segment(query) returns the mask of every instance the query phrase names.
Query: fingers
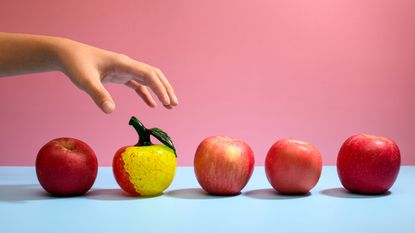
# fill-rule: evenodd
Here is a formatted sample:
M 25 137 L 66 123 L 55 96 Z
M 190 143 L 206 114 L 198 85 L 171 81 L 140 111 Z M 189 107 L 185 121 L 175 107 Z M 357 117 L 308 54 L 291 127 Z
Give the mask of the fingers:
M 166 87 L 165 87 L 155 71 L 153 70 L 147 70 L 145 73 L 145 78 L 143 84 L 151 88 L 153 91 L 157 96 L 164 106 L 169 106 L 171 102 L 170 97 L 167 92 Z
M 172 87 L 168 81 L 168 80 L 164 75 L 161 70 L 157 69 L 155 69 L 157 75 L 162 83 L 166 89 L 167 93 L 169 96 L 170 102 L 170 106 L 177 106 L 178 104 L 178 100 L 176 96 Z
M 136 92 L 144 101 L 149 107 L 156 107 L 157 105 L 155 101 L 151 95 L 147 87 L 142 85 L 141 85 L 134 80 L 130 80 L 125 84 L 129 87 L 135 90 Z
M 108 114 L 113 112 L 115 108 L 115 104 L 111 96 L 107 90 L 105 88 L 98 78 L 96 79 L 85 79 L 89 81 L 85 83 L 84 82 L 83 88 L 91 97 L 99 108 L 103 111 L 103 112 Z
M 162 72 L 158 69 L 143 63 L 134 60 L 129 58 L 123 57 L 122 62 L 121 62 L 124 67 L 123 71 L 128 73 L 126 74 L 116 76 L 123 77 L 128 76 L 137 83 L 148 87 L 154 92 L 157 97 L 166 108 L 171 108 L 178 105 L 178 100 L 176 96 L 172 87 Z M 148 94 L 142 94 L 148 92 L 148 89 L 142 89 L 137 86 L 134 90 L 138 90 L 138 93 L 145 101 L 150 99 L 147 98 Z

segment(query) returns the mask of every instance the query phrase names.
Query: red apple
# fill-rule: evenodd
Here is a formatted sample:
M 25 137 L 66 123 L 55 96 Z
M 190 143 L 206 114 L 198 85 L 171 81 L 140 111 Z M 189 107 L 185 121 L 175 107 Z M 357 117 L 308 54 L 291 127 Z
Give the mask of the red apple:
M 345 141 L 340 150 L 337 159 L 337 169 L 338 175 L 343 186 L 348 190 L 352 192 L 366 194 L 381 194 L 388 191 L 395 181 L 399 173 L 401 160 L 399 148 L 394 141 L 383 137 L 363 134 L 359 134 L 350 137 Z
M 265 162 L 265 170 L 268 180 L 274 189 L 280 193 L 285 194 L 306 194 L 316 185 L 320 177 L 322 169 L 322 157 L 318 149 L 314 146 L 308 143 L 299 140 L 289 139 L 282 139 L 273 144 L 267 154 Z
M 243 189 L 249 180 L 253 172 L 254 164 L 254 156 L 252 151 L 248 144 L 243 141 L 224 136 L 212 136 L 203 140 L 198 147 L 194 159 L 194 168 L 197 180 L 203 189 L 207 192 L 214 195 L 237 195 Z
M 96 178 L 97 174 L 98 165 L 96 156 L 93 150 L 86 143 L 74 138 L 58 138 L 53 140 L 52 140 L 43 146 L 38 153 L 36 161 L 36 173 L 41 186 L 48 192 L 53 195 L 62 196 L 70 196 L 81 195 L 87 192 L 92 186 Z

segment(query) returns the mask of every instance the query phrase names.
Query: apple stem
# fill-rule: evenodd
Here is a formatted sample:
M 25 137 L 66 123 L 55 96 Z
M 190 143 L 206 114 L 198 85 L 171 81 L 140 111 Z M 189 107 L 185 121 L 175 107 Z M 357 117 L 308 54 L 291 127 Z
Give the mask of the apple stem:
M 129 125 L 132 125 L 138 133 L 139 139 L 138 143 L 134 146 L 148 146 L 153 145 L 151 142 L 150 137 L 151 133 L 136 117 L 132 116 L 129 122 Z
M 139 139 L 138 143 L 134 146 L 149 146 L 153 145 L 153 144 L 150 139 L 151 134 L 153 136 L 166 146 L 170 148 L 174 151 L 175 156 L 177 157 L 176 150 L 171 139 L 168 134 L 164 132 L 164 131 L 158 128 L 155 128 L 147 129 L 136 117 L 132 116 L 129 122 L 129 125 L 132 125 L 138 133 Z

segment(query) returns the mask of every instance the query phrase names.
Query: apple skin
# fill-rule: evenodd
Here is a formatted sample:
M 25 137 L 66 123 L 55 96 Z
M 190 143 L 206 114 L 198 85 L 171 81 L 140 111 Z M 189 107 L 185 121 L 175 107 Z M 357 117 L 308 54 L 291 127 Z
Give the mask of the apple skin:
M 313 145 L 299 140 L 289 139 L 282 139 L 273 144 L 266 155 L 265 164 L 265 171 L 268 180 L 274 189 L 281 194 L 292 195 L 307 194 L 317 183 L 321 175 L 322 167 L 322 157 L 317 147 L 313 146 Z
M 176 168 L 176 156 L 175 151 L 165 145 L 155 144 L 157 145 L 145 146 L 126 146 L 121 148 L 115 153 L 113 161 L 113 173 L 116 180 L 120 187 L 131 196 L 141 196 L 145 197 L 161 195 L 164 190 L 168 188 L 174 179 Z
M 194 161 L 194 167 L 196 178 L 203 189 L 210 194 L 215 195 L 238 195 L 248 182 L 253 172 L 255 160 L 253 152 L 247 143 L 241 140 L 235 139 L 225 136 L 212 136 L 203 140 L 199 145 L 196 151 Z
M 36 171 L 37 177 L 42 187 L 49 193 L 56 196 L 75 196 L 84 194 L 90 189 L 95 181 L 97 175 L 98 165 L 97 159 L 95 153 L 89 145 L 80 140 L 72 138 L 65 137 L 51 140 L 39 150 L 36 160 Z
M 382 194 L 388 191 L 394 183 L 399 173 L 401 161 L 400 151 L 396 143 L 393 141 L 384 137 L 365 134 L 358 134 L 350 137 L 343 143 L 338 154 L 337 161 L 337 171 L 341 182 L 345 189 L 349 190 L 351 192 L 365 194 Z

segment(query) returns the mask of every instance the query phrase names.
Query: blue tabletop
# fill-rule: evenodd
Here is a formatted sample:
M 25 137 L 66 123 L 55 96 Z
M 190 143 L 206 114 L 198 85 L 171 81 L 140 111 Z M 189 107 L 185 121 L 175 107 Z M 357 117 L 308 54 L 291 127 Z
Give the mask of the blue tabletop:
M 273 191 L 266 178 L 263 167 L 256 167 L 252 178 L 240 195 L 229 197 L 218 197 L 205 194 L 196 181 L 192 167 L 179 167 L 173 184 L 160 196 L 149 198 L 133 198 L 125 195 L 119 188 L 109 167 L 100 167 L 94 187 L 84 196 L 67 198 L 58 198 L 47 195 L 39 185 L 33 167 L 0 167 L 0 233 L 19 232 L 54 232 L 58 233 L 73 232 L 186 232 L 354 232 L 415 232 L 415 167 L 409 166 L 402 167 L 397 180 L 388 194 L 380 196 L 369 196 L 350 194 L 343 189 L 338 179 L 335 167 L 324 167 L 320 181 L 310 194 L 305 196 L 282 196 Z

